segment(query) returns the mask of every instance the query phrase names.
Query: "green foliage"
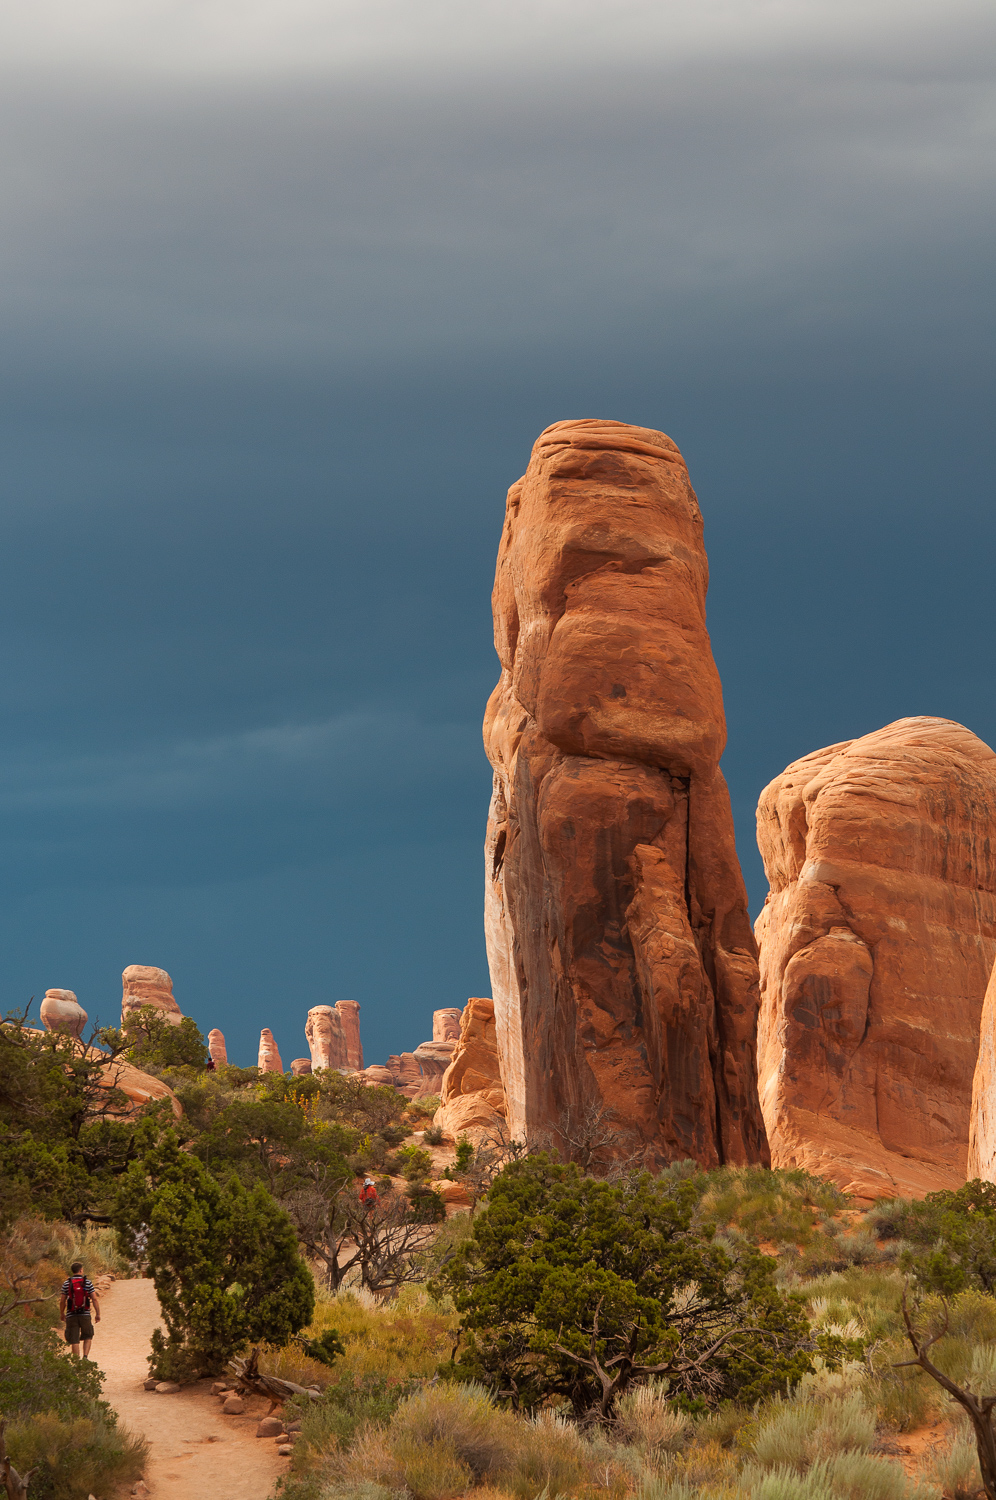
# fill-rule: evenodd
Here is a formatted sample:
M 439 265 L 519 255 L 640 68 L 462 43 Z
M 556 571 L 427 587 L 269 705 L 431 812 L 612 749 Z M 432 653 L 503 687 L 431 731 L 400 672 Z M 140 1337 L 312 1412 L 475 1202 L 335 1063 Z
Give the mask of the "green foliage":
M 303 1351 L 308 1357 L 331 1368 L 337 1359 L 345 1354 L 346 1350 L 335 1328 L 329 1328 L 317 1339 L 313 1340 L 300 1335 L 298 1340 Z
M 443 1144 L 444 1138 L 443 1127 L 431 1124 L 425 1127 L 423 1134 L 424 1142 L 428 1145 L 435 1146 L 439 1146 Z
M 117 1426 L 112 1416 L 76 1416 L 70 1419 L 50 1413 L 11 1423 L 6 1432 L 7 1447 L 15 1468 L 22 1474 L 33 1468 L 39 1469 L 30 1480 L 30 1500 L 86 1500 L 90 1494 L 106 1495 L 121 1485 L 138 1479 L 142 1474 L 147 1456 L 148 1444 L 144 1438 L 134 1436 Z
M 0 1329 L 0 1412 L 12 1417 L 25 1417 L 48 1412 L 67 1418 L 84 1413 L 92 1416 L 109 1410 L 101 1399 L 103 1376 L 97 1366 L 89 1361 L 68 1359 L 60 1348 L 58 1331 L 19 1317 L 8 1320 Z
M 105 1070 L 124 1044 L 112 1033 L 94 1033 L 95 1040 L 107 1036 L 113 1045 L 104 1053 L 59 1033 L 39 1032 L 26 1024 L 25 1012 L 14 1012 L 0 1024 L 0 1229 L 28 1210 L 79 1221 L 104 1215 L 115 1190 L 115 1181 L 136 1154 L 135 1125 L 114 1116 L 129 1104 L 122 1092 L 106 1085 Z
M 446 1217 L 445 1202 L 439 1193 L 429 1188 L 425 1183 L 416 1181 L 411 1184 L 407 1192 L 408 1200 L 411 1206 L 409 1215 L 412 1222 L 419 1224 L 429 1224 L 442 1223 Z
M 422 1182 L 428 1180 L 432 1171 L 432 1159 L 430 1153 L 419 1147 L 412 1145 L 403 1147 L 397 1151 L 397 1157 L 400 1164 L 402 1173 L 408 1182 Z
M 155 1074 L 170 1068 L 186 1067 L 203 1068 L 208 1060 L 207 1043 L 192 1018 L 184 1017 L 177 1025 L 155 1006 L 146 1005 L 129 1014 L 124 1030 L 128 1060 L 135 1066 Z
M 439 1279 L 454 1295 L 466 1341 L 451 1374 L 480 1380 L 517 1406 L 532 1408 L 553 1397 L 569 1400 L 579 1414 L 598 1407 L 606 1417 L 629 1383 L 666 1373 L 678 1395 L 692 1407 L 735 1397 L 750 1402 L 785 1388 L 811 1368 L 809 1353 L 820 1344 L 812 1339 L 800 1298 L 779 1293 L 773 1280 L 774 1262 L 745 1242 L 733 1255 L 714 1242 L 710 1231 L 690 1227 L 697 1192 L 687 1181 L 670 1190 L 645 1173 L 614 1186 L 538 1155 L 512 1164 L 493 1183 L 487 1209 Z M 822 1341 L 830 1357 L 841 1357 L 840 1340 Z
M 461 1136 L 456 1143 L 456 1156 L 454 1166 L 454 1170 L 459 1173 L 468 1168 L 474 1159 L 475 1149 L 474 1145 L 468 1138 Z
M 315 1304 L 312 1277 L 299 1255 L 291 1220 L 260 1184 L 247 1190 L 237 1177 L 219 1185 L 196 1157 L 182 1151 L 172 1130 L 124 1177 L 115 1208 L 115 1221 L 125 1249 L 138 1256 L 145 1235 L 144 1253 L 153 1276 L 168 1335 L 154 1334 L 151 1368 L 163 1378 L 183 1378 L 222 1370 L 231 1355 L 252 1342 L 282 1343 L 310 1322 Z
M 893 1203 L 888 1221 L 911 1245 L 901 1258 L 905 1269 L 912 1270 L 923 1285 L 946 1296 L 973 1286 L 991 1294 L 996 1293 L 996 1185 L 975 1179 L 957 1190 L 931 1193 L 921 1202 Z

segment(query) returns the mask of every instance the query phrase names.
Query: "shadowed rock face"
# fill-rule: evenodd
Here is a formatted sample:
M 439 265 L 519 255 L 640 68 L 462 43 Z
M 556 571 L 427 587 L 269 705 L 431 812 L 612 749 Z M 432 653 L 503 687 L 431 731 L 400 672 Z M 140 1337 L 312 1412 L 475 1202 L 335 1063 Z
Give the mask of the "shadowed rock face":
M 717 764 L 726 739 L 721 690 L 705 624 L 707 569 L 699 508 L 678 448 L 662 433 L 601 420 L 554 424 L 537 439 L 525 478 L 510 489 L 493 596 L 495 641 L 503 670 L 485 717 L 485 746 L 495 774 L 486 845 L 486 926 L 498 1047 L 512 1133 L 553 1131 L 573 1113 L 605 1107 L 617 1132 L 617 1155 L 635 1155 L 650 1165 L 691 1156 L 706 1165 L 768 1161 L 756 1087 L 757 964 L 726 786 Z
M 984 993 L 996 953 L 996 754 L 956 722 L 912 717 L 851 742 L 820 750 L 794 763 L 763 791 L 758 808 L 758 841 L 771 889 L 757 924 L 762 995 L 758 1050 L 761 1099 L 775 1166 L 803 1166 L 864 1197 L 915 1195 L 960 1185 L 965 1177 L 972 1089 Z
M 181 1010 L 173 995 L 172 981 L 167 972 L 155 966 L 129 965 L 123 972 L 122 1026 L 126 1025 L 127 1015 L 145 1006 L 152 1006 L 161 1012 L 171 1024 L 179 1025 L 183 1018 Z

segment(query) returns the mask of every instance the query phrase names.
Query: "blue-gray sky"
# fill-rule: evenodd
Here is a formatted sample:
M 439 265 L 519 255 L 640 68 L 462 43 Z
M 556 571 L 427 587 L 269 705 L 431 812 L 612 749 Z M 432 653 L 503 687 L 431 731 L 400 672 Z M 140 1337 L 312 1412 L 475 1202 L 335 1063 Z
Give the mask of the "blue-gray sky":
M 758 790 L 793 757 L 908 714 L 942 713 L 996 742 L 991 581 L 996 533 L 992 487 L 996 13 L 963 0 L 475 0 L 156 0 L 0 2 L 0 600 L 4 669 L 0 682 L 0 973 L 7 1006 L 54 986 L 74 988 L 92 1015 L 115 1019 L 126 963 L 165 966 L 186 1013 L 224 1030 L 235 1060 L 254 1061 L 260 1026 L 271 1025 L 286 1061 L 304 1051 L 303 1016 L 312 1003 L 357 998 L 369 1061 L 423 1040 L 431 1011 L 489 991 L 482 933 L 482 836 L 490 783 L 479 723 L 495 674 L 489 596 L 505 496 L 540 429 L 560 417 L 605 416 L 663 428 L 684 450 L 705 514 L 712 575 L 709 620 L 729 713 L 728 775 L 753 908 L 766 890 L 752 835 Z

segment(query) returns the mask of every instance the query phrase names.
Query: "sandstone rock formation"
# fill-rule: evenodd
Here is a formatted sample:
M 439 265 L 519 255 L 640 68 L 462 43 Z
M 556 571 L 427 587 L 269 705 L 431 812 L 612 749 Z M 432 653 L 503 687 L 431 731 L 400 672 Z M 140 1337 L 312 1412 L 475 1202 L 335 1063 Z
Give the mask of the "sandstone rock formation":
M 88 1019 L 88 1013 L 79 1005 L 75 992 L 59 989 L 48 989 L 45 994 L 40 1007 L 40 1017 L 45 1028 L 49 1031 L 58 1031 L 77 1038 L 81 1037 Z
M 980 1042 L 976 1068 L 974 1073 L 967 1168 L 968 1179 L 980 1178 L 988 1182 L 996 1182 L 996 967 L 993 968 L 985 996 L 980 1028 Z
M 498 1045 L 512 1134 L 558 1132 L 566 1121 L 604 1108 L 616 1136 L 618 1154 L 654 1165 L 690 1156 L 705 1165 L 769 1160 L 756 1089 L 757 964 L 726 786 L 717 765 L 726 739 L 721 690 L 705 624 L 707 569 L 699 507 L 679 450 L 660 432 L 608 421 L 569 421 L 550 426 L 536 442 L 525 477 L 510 489 L 493 596 L 496 646 L 503 669 L 485 717 L 485 746 L 495 774 L 486 846 L 486 926 Z
M 500 1075 L 494 1005 L 492 999 L 470 998 L 462 1014 L 460 1035 L 452 1061 L 442 1080 L 440 1108 L 436 1112 L 434 1123 L 441 1127 L 446 1137 L 454 1139 L 463 1134 L 476 1141 L 486 1137 L 504 1125 L 506 1117 L 506 1101 Z
M 224 1035 L 219 1029 L 215 1028 L 208 1033 L 207 1042 L 209 1054 L 217 1067 L 228 1066 L 227 1051 Z
M 454 1040 L 438 1041 L 421 1042 L 412 1055 L 419 1068 L 420 1074 L 416 1093 L 412 1096 L 420 1098 L 439 1094 L 443 1077 L 452 1059 L 456 1044 Z
M 341 1015 L 335 1007 L 323 1004 L 311 1008 L 308 1012 L 305 1031 L 311 1054 L 312 1065 L 314 1070 L 343 1068 L 347 1066 L 347 1044 Z
M 183 1019 L 182 1013 L 172 993 L 172 980 L 164 970 L 152 966 L 130 965 L 123 971 L 122 1028 L 126 1025 L 128 1015 L 144 1006 L 152 1006 L 161 1012 L 170 1023 L 178 1025 Z
M 363 1080 L 371 1086 L 394 1086 L 395 1082 L 394 1076 L 389 1068 L 383 1065 L 370 1065 L 363 1072 Z
M 915 1195 L 960 1185 L 965 1180 L 972 1088 L 984 995 L 996 952 L 996 755 L 970 731 L 946 719 L 910 717 L 853 741 L 828 747 L 793 763 L 763 791 L 758 808 L 758 840 L 771 889 L 755 928 L 760 946 L 762 1001 L 758 1050 L 761 1099 L 775 1166 L 797 1165 L 830 1178 L 860 1197 Z
M 263 1072 L 270 1072 L 283 1073 L 283 1066 L 277 1046 L 271 1030 L 267 1028 L 261 1029 L 258 1057 L 258 1067 Z
M 119 1089 L 127 1098 L 129 1104 L 120 1112 L 124 1115 L 132 1115 L 152 1100 L 169 1098 L 174 1118 L 181 1118 L 184 1111 L 172 1091 L 162 1080 L 118 1059 L 102 1068 L 102 1087 Z
M 433 1011 L 433 1029 L 432 1038 L 433 1042 L 455 1042 L 459 1041 L 462 1011 L 457 1006 Z
M 292 1060 L 291 1066 L 291 1072 L 293 1076 L 298 1077 L 310 1075 L 313 1070 L 311 1059 L 299 1058 Z
M 360 1003 L 352 1000 L 336 1001 L 335 1009 L 340 1018 L 345 1042 L 345 1062 L 341 1065 L 355 1071 L 363 1070 L 363 1053 L 360 1032 Z

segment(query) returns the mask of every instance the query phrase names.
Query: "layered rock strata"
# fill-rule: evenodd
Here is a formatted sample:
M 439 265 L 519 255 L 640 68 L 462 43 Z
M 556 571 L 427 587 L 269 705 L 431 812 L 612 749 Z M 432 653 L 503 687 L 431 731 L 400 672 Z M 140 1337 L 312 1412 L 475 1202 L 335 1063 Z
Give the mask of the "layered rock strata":
M 40 1017 L 44 1026 L 48 1031 L 65 1033 L 79 1040 L 88 1021 L 88 1013 L 79 1005 L 75 992 L 59 989 L 48 989 L 45 994 L 40 1007 Z
M 433 1024 L 432 1039 L 433 1043 L 458 1042 L 460 1034 L 462 1011 L 457 1006 L 433 1011 Z
M 440 1102 L 434 1121 L 451 1140 L 463 1134 L 474 1140 L 485 1138 L 504 1128 L 506 1120 L 506 1102 L 500 1073 L 494 1003 L 490 998 L 470 998 L 462 1014 L 460 1035 L 450 1064 L 442 1080 Z
M 996 967 L 994 967 L 985 995 L 980 1026 L 980 1042 L 973 1083 L 968 1155 L 966 1175 L 970 1179 L 978 1178 L 988 1182 L 996 1182 Z
M 347 1044 L 341 1016 L 334 1006 L 323 1004 L 311 1008 L 308 1012 L 305 1031 L 311 1054 L 312 1068 L 316 1070 L 346 1068 Z
M 863 1197 L 914 1195 L 957 1186 L 965 1180 L 972 1093 L 983 1003 L 996 949 L 996 754 L 972 733 L 951 720 L 909 717 L 859 739 L 828 747 L 793 763 L 763 791 L 758 808 L 758 841 L 771 889 L 757 922 L 762 996 L 759 1042 L 760 1090 L 774 1166 L 802 1166 Z
M 227 1051 L 224 1035 L 219 1029 L 215 1028 L 208 1033 L 207 1042 L 209 1055 L 217 1067 L 228 1066 Z
M 167 972 L 155 966 L 129 965 L 123 972 L 122 1027 L 126 1026 L 128 1016 L 144 1006 L 151 1006 L 162 1013 L 171 1024 L 179 1025 L 183 1018 L 182 1012 L 173 995 L 172 981 Z
M 258 1054 L 258 1066 L 261 1072 L 284 1073 L 283 1064 L 272 1031 L 268 1028 L 262 1028 L 260 1035 L 260 1040 Z
M 503 670 L 485 715 L 484 738 L 495 777 L 486 844 L 486 927 L 498 1049 L 512 1135 L 559 1133 L 568 1121 L 603 1112 L 615 1132 L 616 1154 L 652 1165 L 692 1157 L 704 1165 L 768 1161 L 756 1084 L 757 963 L 726 786 L 718 765 L 726 738 L 722 694 L 705 624 L 707 569 L 700 511 L 678 448 L 663 433 L 609 421 L 569 421 L 547 428 L 535 445 L 525 477 L 510 488 L 493 595 L 495 642 Z
M 360 1003 L 352 1000 L 336 1001 L 335 1009 L 340 1018 L 345 1045 L 346 1060 L 343 1066 L 354 1071 L 363 1070 L 363 1052 L 360 1031 Z
M 293 1076 L 298 1077 L 306 1076 L 311 1074 L 313 1070 L 313 1066 L 310 1059 L 300 1058 L 292 1060 L 291 1067 L 291 1072 Z

